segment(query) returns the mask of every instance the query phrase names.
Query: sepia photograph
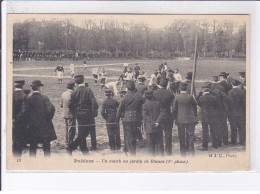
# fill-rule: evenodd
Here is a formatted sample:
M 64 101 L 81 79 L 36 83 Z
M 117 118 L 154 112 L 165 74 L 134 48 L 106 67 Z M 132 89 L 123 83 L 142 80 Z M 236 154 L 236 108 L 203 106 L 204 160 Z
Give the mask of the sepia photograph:
M 122 14 L 8 14 L 7 39 L 7 161 L 7 170 L 72 170 L 101 171 L 239 171 L 250 169 L 249 114 L 249 61 L 250 15 L 174 15 Z

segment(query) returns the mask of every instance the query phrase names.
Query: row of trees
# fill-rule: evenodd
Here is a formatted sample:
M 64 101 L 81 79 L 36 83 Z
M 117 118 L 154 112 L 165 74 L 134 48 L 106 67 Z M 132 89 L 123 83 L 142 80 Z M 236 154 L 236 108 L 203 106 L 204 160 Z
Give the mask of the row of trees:
M 14 23 L 14 35 L 13 42 L 15 50 L 36 50 L 40 51 L 53 50 L 71 50 L 75 52 L 106 52 L 115 57 L 125 57 L 129 55 L 133 57 L 163 57 L 184 56 L 189 57 L 193 55 L 194 47 L 195 34 L 198 34 L 199 41 L 198 48 L 200 56 L 229 57 L 245 56 L 246 48 L 246 25 L 237 26 L 231 21 L 218 22 L 218 21 L 209 22 L 181 20 L 177 20 L 161 29 L 152 28 L 143 23 L 120 23 L 114 20 L 101 20 L 97 22 L 90 20 L 85 20 L 81 26 L 74 25 L 72 20 L 67 20 L 61 21 L 41 21 L 29 20 L 19 23 Z

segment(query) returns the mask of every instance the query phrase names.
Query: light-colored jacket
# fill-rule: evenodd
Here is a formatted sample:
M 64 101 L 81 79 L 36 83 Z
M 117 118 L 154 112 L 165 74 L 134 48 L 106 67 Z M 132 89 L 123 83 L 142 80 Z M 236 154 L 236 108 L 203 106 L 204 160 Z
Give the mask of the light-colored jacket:
M 68 90 L 62 93 L 62 95 L 60 103 L 61 108 L 63 108 L 63 117 L 66 118 L 75 118 L 75 113 L 70 110 L 69 108 L 69 104 L 71 99 L 71 95 L 73 91 L 69 89 Z

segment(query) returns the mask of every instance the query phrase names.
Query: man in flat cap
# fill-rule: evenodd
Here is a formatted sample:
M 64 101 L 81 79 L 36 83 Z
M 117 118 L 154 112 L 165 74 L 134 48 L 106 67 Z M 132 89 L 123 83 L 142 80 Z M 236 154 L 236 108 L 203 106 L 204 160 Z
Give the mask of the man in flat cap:
M 106 123 L 108 137 L 109 141 L 109 145 L 111 150 L 116 150 L 116 149 L 120 150 L 121 148 L 120 130 L 119 125 L 118 125 L 115 123 L 117 111 L 119 104 L 117 100 L 113 98 L 112 93 L 113 92 L 112 89 L 106 89 L 105 92 L 106 98 L 102 105 L 101 116 L 102 114 L 103 119 L 105 119 L 107 124 Z
M 218 148 L 218 138 L 220 134 L 219 125 L 220 120 L 219 119 L 219 110 L 218 112 L 219 106 L 218 101 L 216 97 L 211 94 L 210 93 L 210 86 L 206 84 L 201 88 L 203 88 L 203 92 L 202 96 L 200 96 L 198 100 L 198 104 L 201 108 L 201 119 L 202 123 L 203 137 L 202 150 L 208 150 L 209 134 L 209 129 L 210 127 L 210 132 L 212 139 L 212 147 L 216 149 Z
M 232 89 L 232 85 L 227 81 L 227 73 L 225 72 L 221 72 L 219 76 L 219 80 L 220 80 L 219 84 L 224 87 L 225 93 L 227 96 L 228 94 L 228 92 Z
M 29 153 L 31 157 L 35 157 L 38 143 L 43 145 L 44 156 L 50 156 L 50 142 L 57 139 L 57 138 L 52 121 L 55 112 L 55 108 L 47 96 L 41 94 L 41 88 L 43 85 L 40 80 L 33 80 L 31 86 L 32 90 L 32 94 L 27 98 L 26 103 L 24 103 L 23 108 L 25 114 L 29 121 L 29 135 L 30 151 Z
M 161 124 L 161 119 L 160 114 L 161 110 L 161 106 L 160 102 L 156 101 L 153 100 L 153 90 L 147 90 L 143 93 L 145 94 L 146 102 L 143 106 L 143 115 L 144 127 L 148 142 L 148 153 L 154 156 L 155 155 L 164 155 L 163 138 L 163 132 L 160 126 Z
M 144 102 L 144 99 L 140 93 L 136 92 L 135 83 L 133 80 L 129 80 L 128 82 L 127 80 L 126 86 L 128 90 L 127 94 L 123 97 L 121 101 L 118 109 L 116 118 L 116 122 L 119 123 L 121 117 L 123 119 L 122 120 L 124 131 L 125 150 L 126 154 L 128 152 L 132 155 L 136 155 L 136 144 L 137 134 L 139 129 L 138 128 L 141 122 L 142 110 L 142 106 Z
M 77 88 L 72 92 L 71 96 L 71 100 L 69 104 L 69 109 L 76 112 L 75 113 L 78 125 L 78 136 L 70 145 L 68 149 L 70 151 L 74 150 L 75 149 L 79 146 L 83 154 L 84 155 L 88 153 L 88 147 L 87 149 L 86 139 L 90 132 L 94 124 L 93 122 L 93 118 L 97 116 L 98 105 L 95 97 L 94 94 L 90 88 L 85 87 L 84 80 L 84 76 L 82 75 L 75 75 L 74 77 Z
M 145 82 L 146 78 L 145 76 L 141 75 L 140 74 L 137 78 L 138 80 L 138 84 L 137 82 L 136 88 L 137 92 L 138 92 L 142 95 L 144 95 L 144 93 L 147 89 L 148 91 L 148 89 L 144 82 Z
M 188 72 L 186 78 L 185 76 L 186 80 L 187 88 L 186 92 L 189 94 L 194 95 L 196 98 L 195 84 L 193 87 L 193 92 L 195 93 L 191 94 L 191 86 L 193 73 L 192 72 Z
M 13 122 L 12 133 L 13 146 L 12 144 L 13 155 L 17 157 L 20 157 L 22 153 L 22 149 L 25 142 L 25 128 L 26 126 L 24 114 L 22 108 L 22 106 L 25 100 L 26 96 L 23 91 L 23 87 L 25 83 L 25 81 L 23 80 L 18 80 L 14 82 L 13 102 L 13 107 L 12 118 Z
M 239 142 L 241 145 L 245 145 L 246 138 L 245 119 L 245 112 L 246 107 L 245 94 L 241 89 L 240 86 L 241 82 L 235 79 L 232 82 L 233 88 L 229 91 L 228 95 L 231 100 L 230 116 L 231 136 L 231 143 L 232 145 L 236 145 L 237 143 L 237 131 L 239 134 Z
M 166 88 L 168 84 L 168 80 L 164 78 L 163 77 L 160 81 L 160 88 L 154 92 L 153 97 L 154 95 L 154 100 L 160 102 L 162 109 L 162 121 L 161 128 L 165 135 L 165 149 L 166 155 L 172 155 L 172 136 L 173 120 L 171 108 L 175 97 L 173 93 L 167 90 Z
M 67 91 L 63 92 L 61 98 L 60 105 L 62 109 L 63 107 L 63 117 L 65 121 L 66 128 L 66 143 L 67 147 L 72 143 L 75 136 L 76 130 L 76 118 L 75 113 L 74 111 L 69 109 L 69 104 L 71 100 L 71 95 L 73 91 L 75 86 L 75 82 L 73 81 L 69 81 L 67 84 Z M 71 154 L 71 151 L 69 151 L 69 154 Z
M 184 156 L 188 153 L 189 154 L 194 155 L 194 137 L 195 125 L 197 114 L 197 104 L 195 98 L 191 95 L 186 92 L 187 88 L 187 82 L 186 84 L 185 82 L 180 84 L 180 95 L 177 95 L 174 102 L 173 107 L 173 113 L 175 120 L 176 118 L 176 123 L 178 127 L 178 132 L 179 136 L 180 146 L 181 155 Z

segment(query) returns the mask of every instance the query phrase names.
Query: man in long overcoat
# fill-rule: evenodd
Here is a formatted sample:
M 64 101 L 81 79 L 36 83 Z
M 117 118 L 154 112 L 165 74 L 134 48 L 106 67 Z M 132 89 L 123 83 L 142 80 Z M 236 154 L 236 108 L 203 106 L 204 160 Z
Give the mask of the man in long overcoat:
M 38 143 L 43 145 L 44 156 L 50 156 L 50 142 L 57 139 L 52 120 L 55 112 L 55 108 L 47 96 L 41 94 L 41 88 L 43 85 L 40 80 L 34 80 L 31 85 L 33 93 L 28 97 L 26 101 L 23 105 L 23 109 L 24 113 L 29 121 L 29 125 L 28 138 L 30 145 L 30 156 L 35 158 Z
M 125 150 L 126 154 L 128 152 L 132 155 L 136 155 L 136 142 L 139 124 L 141 122 L 142 114 L 142 106 L 144 102 L 144 99 L 142 95 L 138 92 L 136 92 L 135 83 L 133 80 L 129 80 L 126 84 L 126 86 L 128 90 L 127 94 L 123 97 L 121 101 L 118 109 L 116 118 L 116 122 L 119 123 L 120 118 L 122 118 L 123 127 L 124 131 Z
M 25 143 L 25 129 L 26 125 L 23 112 L 22 110 L 22 106 L 25 100 L 26 96 L 24 92 L 23 91 L 23 86 L 25 83 L 25 81 L 23 80 L 17 80 L 14 85 L 13 100 L 13 110 L 12 115 L 13 113 L 12 122 L 13 120 L 12 137 L 13 143 L 12 148 L 14 156 L 20 157 L 22 153 L 23 144 Z
M 195 98 L 186 92 L 187 88 L 187 84 L 185 83 L 181 83 L 180 86 L 180 91 L 181 91 L 180 95 L 177 95 L 174 102 L 173 107 L 173 114 L 177 124 L 178 128 L 179 139 L 180 143 L 180 147 L 181 155 L 184 156 L 188 153 L 189 154 L 194 154 L 194 137 L 195 125 L 197 114 L 197 104 Z
M 93 120 L 95 120 L 93 118 L 97 116 L 97 112 L 98 106 L 95 96 L 91 89 L 85 86 L 84 81 L 84 76 L 82 75 L 76 75 L 74 77 L 77 87 L 73 92 L 71 95 L 71 101 L 69 104 L 69 108 L 73 111 L 75 111 L 76 117 L 78 124 L 78 136 L 71 144 L 68 149 L 71 150 L 77 149 L 78 145 L 79 146 L 83 154 L 87 154 L 88 152 L 87 144 L 86 143 L 86 139 L 95 124 Z
M 168 84 L 168 80 L 164 78 L 160 80 L 160 89 L 156 90 L 153 95 L 154 96 L 154 100 L 159 102 L 161 103 L 162 111 L 162 115 L 161 113 L 162 118 L 161 127 L 165 135 L 165 149 L 166 155 L 171 155 L 172 153 L 172 137 L 173 119 L 172 112 L 171 110 L 174 99 L 174 94 L 168 90 L 166 88 Z

